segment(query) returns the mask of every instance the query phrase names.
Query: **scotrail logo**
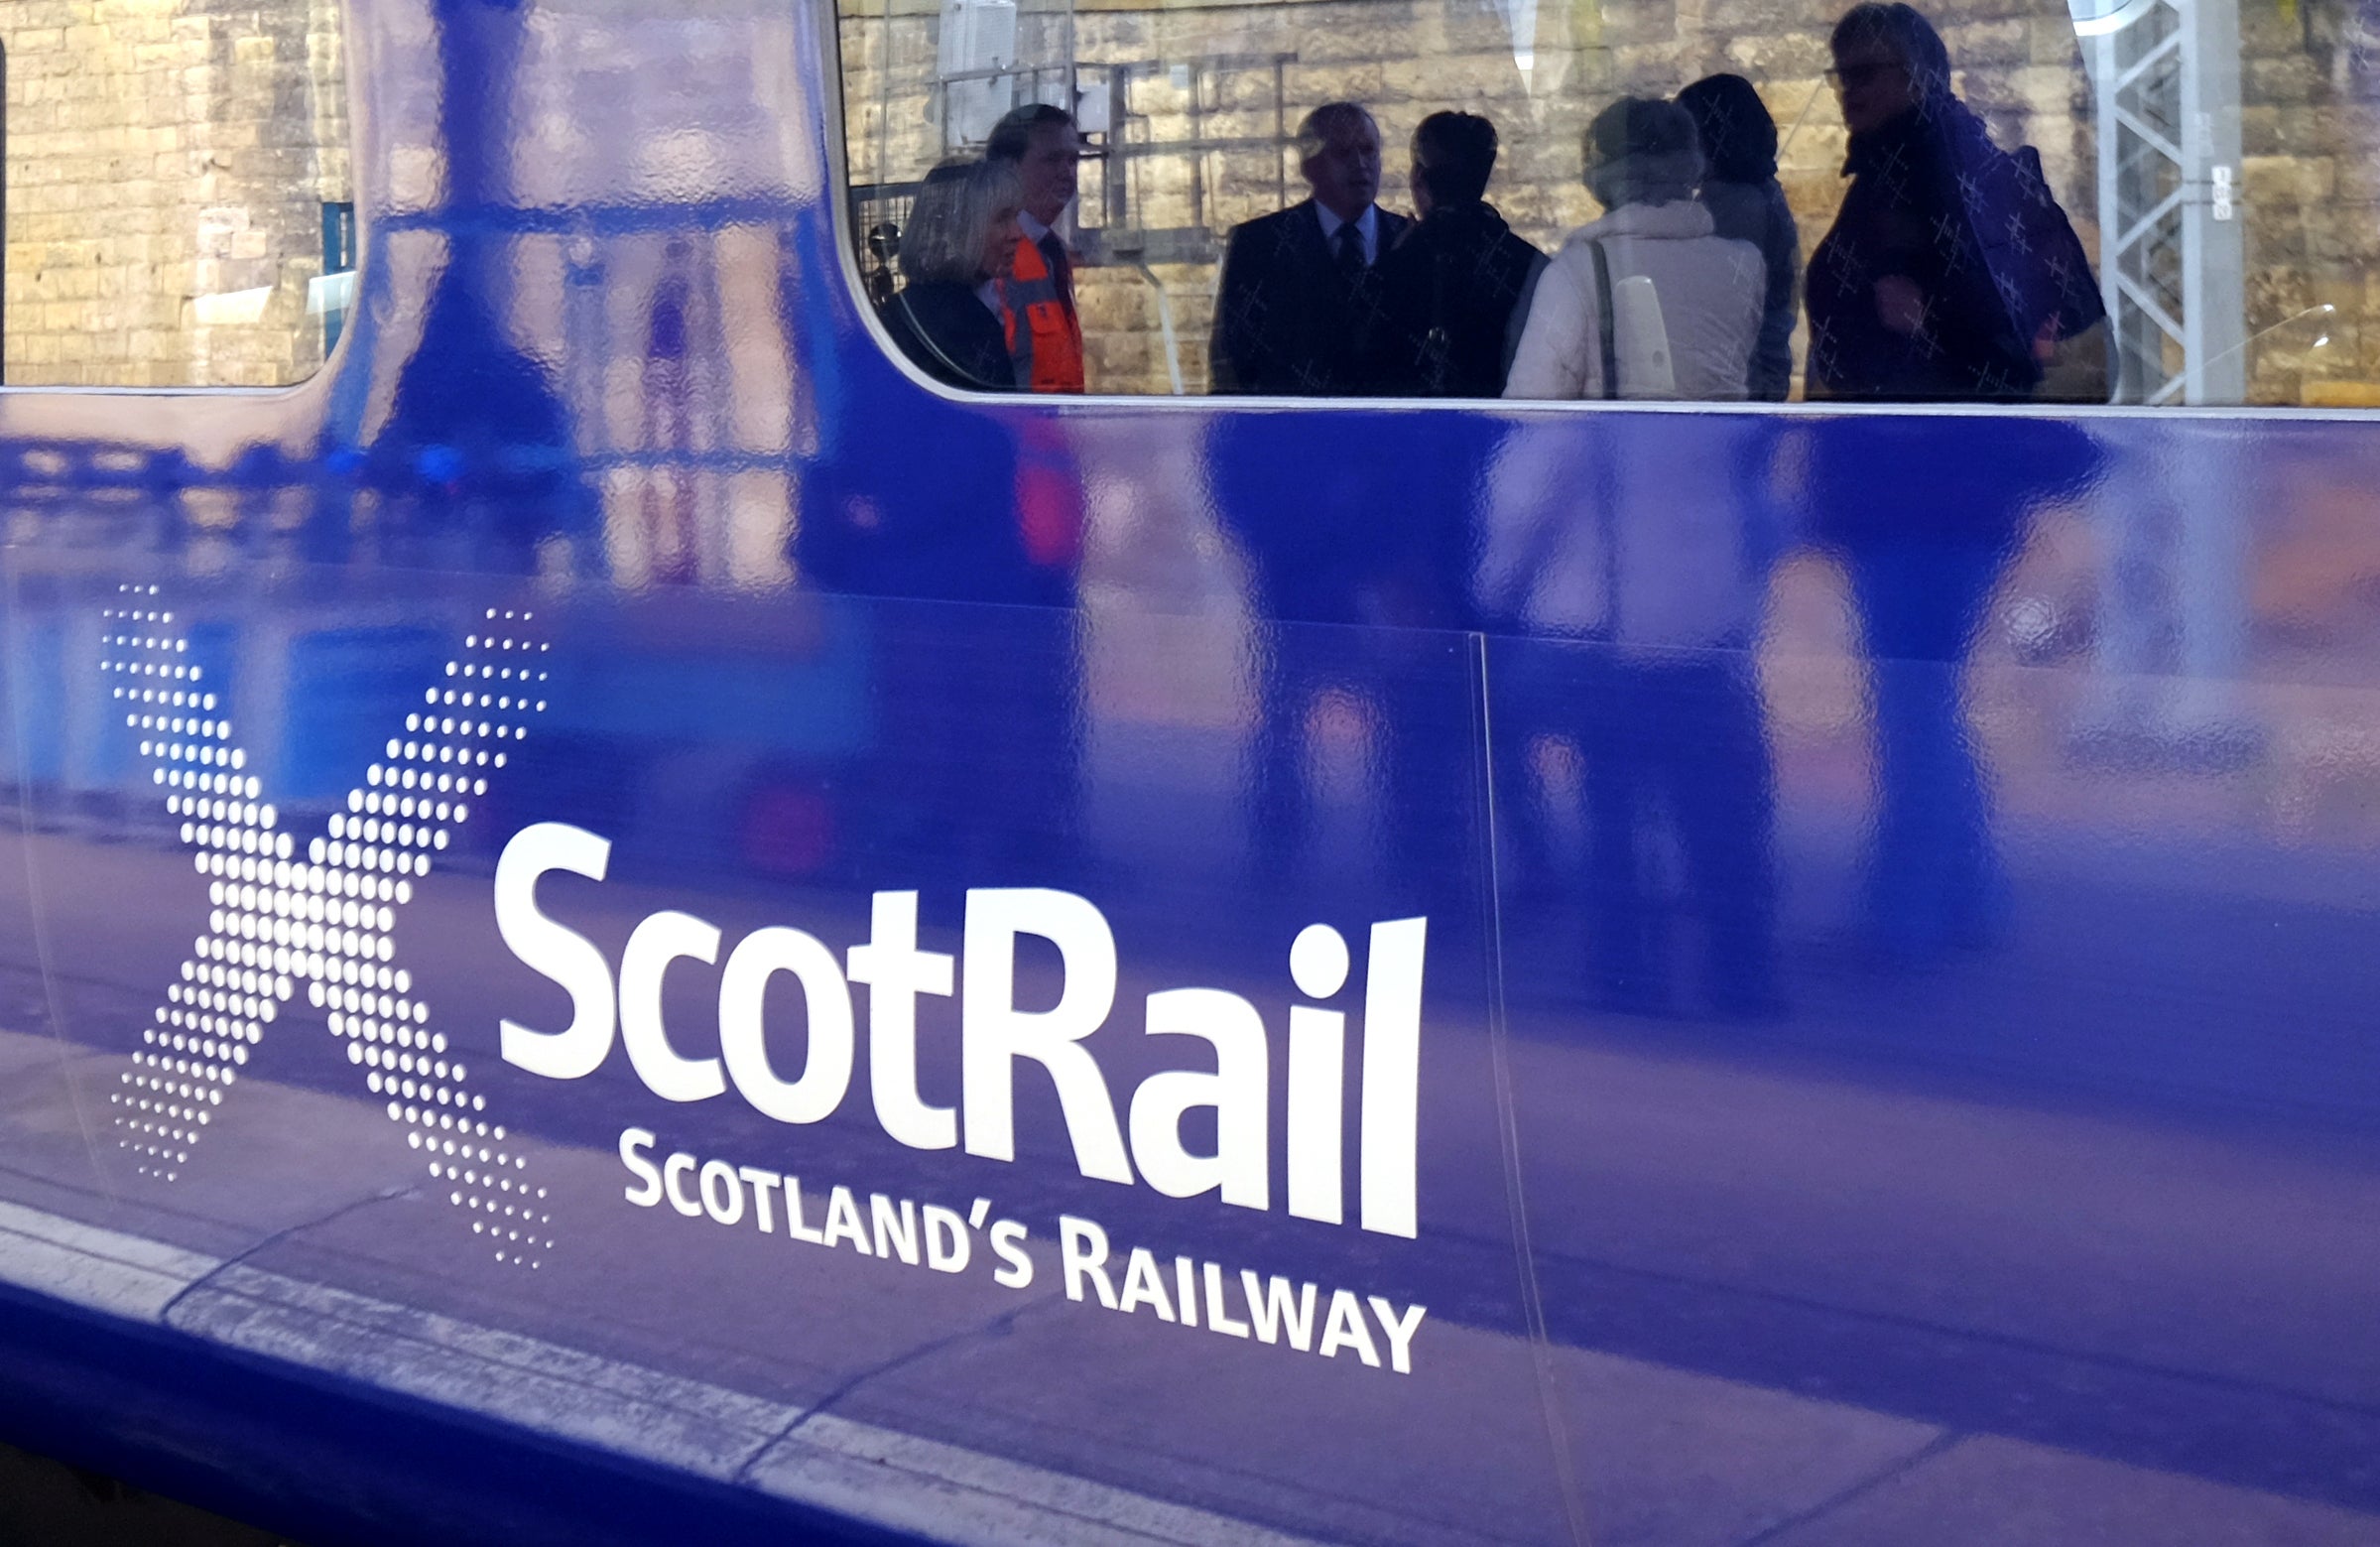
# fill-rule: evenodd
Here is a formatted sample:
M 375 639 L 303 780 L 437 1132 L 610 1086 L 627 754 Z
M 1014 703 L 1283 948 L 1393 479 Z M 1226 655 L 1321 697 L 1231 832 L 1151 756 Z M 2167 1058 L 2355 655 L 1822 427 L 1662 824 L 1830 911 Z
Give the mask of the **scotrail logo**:
M 143 1175 L 176 1182 L 267 1034 L 303 985 L 309 1008 L 322 1012 L 363 1084 L 427 1158 L 430 1174 L 500 1262 L 536 1268 L 554 1244 L 546 1190 L 527 1177 L 527 1161 L 467 1083 L 469 1073 L 394 954 L 395 919 L 545 708 L 547 642 L 535 637 L 533 613 L 491 608 L 401 727 L 303 854 L 238 741 L 223 691 L 189 656 L 188 637 L 153 585 L 124 585 L 106 617 L 102 672 L 207 888 L 208 924 L 166 991 L 112 1101 L 121 1142 Z
M 1277 1187 L 1271 1134 L 1273 1044 L 1266 1010 L 1240 994 L 1206 986 L 1149 992 L 1139 1009 L 1141 1035 L 1204 1041 L 1206 1067 L 1151 1073 L 1120 1101 L 1097 1050 L 1117 1041 L 1118 952 L 1109 922 L 1087 898 L 1046 888 L 969 888 L 958 957 L 920 948 L 918 893 L 880 890 L 871 897 L 870 939 L 838 950 L 804 929 L 778 924 L 748 932 L 729 949 L 721 927 L 683 910 L 656 911 L 636 925 L 615 967 L 596 944 L 539 908 L 538 882 L 557 871 L 602 882 L 611 852 L 607 838 L 564 823 L 541 823 L 514 835 L 499 857 L 494 884 L 497 930 L 517 958 L 568 993 L 573 1018 L 559 1030 L 503 1021 L 500 1047 L 506 1062 L 553 1081 L 592 1076 L 622 1043 L 635 1076 L 660 1100 L 693 1104 L 734 1093 L 760 1114 L 790 1126 L 821 1122 L 843 1106 L 853 1084 L 860 1025 L 851 985 L 866 987 L 867 1105 L 885 1134 L 913 1150 L 955 1149 L 996 1162 L 1017 1159 L 1017 1075 L 1028 1064 L 1055 1089 L 1072 1156 L 1081 1175 L 1186 1199 L 1213 1193 L 1225 1204 L 1336 1225 L 1346 1220 L 1342 1159 L 1349 1013 L 1328 1003 L 1350 984 L 1349 942 L 1327 923 L 1307 926 L 1288 952 L 1289 978 L 1302 998 L 1269 1017 L 1286 1030 L 1283 1165 Z M 1356 1222 L 1365 1229 L 1413 1238 L 1418 1228 L 1416 1187 L 1426 918 L 1370 926 L 1362 1007 Z M 717 1055 L 682 1052 L 664 1023 L 662 981 L 681 960 L 717 967 Z M 929 1103 L 917 1086 L 920 997 L 959 998 L 961 1084 L 956 1107 Z M 771 1055 L 765 1009 L 770 983 L 783 973 L 806 1004 L 806 1059 L 790 1079 Z M 1028 938 L 1054 949 L 1063 973 L 1056 1004 L 1041 1009 L 1020 1004 L 1018 963 Z

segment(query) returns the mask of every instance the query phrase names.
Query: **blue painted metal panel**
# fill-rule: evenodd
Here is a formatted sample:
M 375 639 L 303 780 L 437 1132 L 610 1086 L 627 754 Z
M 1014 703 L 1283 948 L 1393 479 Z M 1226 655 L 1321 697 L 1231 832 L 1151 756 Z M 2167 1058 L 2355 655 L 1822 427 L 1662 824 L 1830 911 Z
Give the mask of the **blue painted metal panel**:
M 284 801 L 328 803 L 344 795 L 355 768 L 367 762 L 388 734 L 387 706 L 400 695 L 410 699 L 443 664 L 438 635 L 424 628 L 382 627 L 317 630 L 295 638 L 289 646 L 282 754 L 274 786 Z

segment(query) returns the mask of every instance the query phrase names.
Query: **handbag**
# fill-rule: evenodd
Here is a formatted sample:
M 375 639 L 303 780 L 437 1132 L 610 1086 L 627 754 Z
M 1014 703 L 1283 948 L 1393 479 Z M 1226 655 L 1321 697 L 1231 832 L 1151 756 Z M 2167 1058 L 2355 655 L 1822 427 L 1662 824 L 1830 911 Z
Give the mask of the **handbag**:
M 2111 338 L 2104 304 L 2092 274 L 2088 254 L 2051 189 L 2037 149 L 2023 145 L 2012 153 L 1996 155 L 1986 193 L 1967 209 L 1987 268 L 2007 310 L 2010 330 L 2030 348 L 2043 374 L 2032 396 L 2039 401 L 2106 402 L 2111 387 Z M 1986 229 L 2008 233 L 2004 240 L 1981 240 Z M 1984 222 L 2003 207 L 2010 218 Z

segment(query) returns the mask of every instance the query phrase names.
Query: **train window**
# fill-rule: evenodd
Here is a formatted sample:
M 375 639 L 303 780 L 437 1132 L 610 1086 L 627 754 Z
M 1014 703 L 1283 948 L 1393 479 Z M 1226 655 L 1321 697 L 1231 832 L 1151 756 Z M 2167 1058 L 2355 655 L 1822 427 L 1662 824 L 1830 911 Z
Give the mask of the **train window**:
M 2380 36 L 2363 6 L 2322 0 L 2115 0 L 1912 6 L 1771 0 L 1759 6 L 1500 0 L 840 0 L 851 223 L 868 292 L 897 343 L 931 373 L 961 387 L 1090 392 L 2343 405 L 2380 403 Z
M 198 8 L 23 0 L 0 13 L 0 56 L 5 65 L 5 281 L 0 293 L 0 374 L 8 385 L 271 386 L 300 381 L 319 367 L 336 332 L 352 269 L 352 198 L 338 0 L 263 0 Z

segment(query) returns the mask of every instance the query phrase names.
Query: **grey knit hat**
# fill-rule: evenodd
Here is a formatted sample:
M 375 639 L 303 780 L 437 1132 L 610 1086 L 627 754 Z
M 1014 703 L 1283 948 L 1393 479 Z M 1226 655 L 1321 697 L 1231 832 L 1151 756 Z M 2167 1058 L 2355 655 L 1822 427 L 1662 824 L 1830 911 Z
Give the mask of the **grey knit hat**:
M 1585 135 L 1586 181 L 1607 207 L 1636 202 L 1657 203 L 1691 197 L 1704 174 L 1704 159 L 1693 117 L 1676 103 L 1661 99 L 1629 97 L 1613 103 L 1596 117 Z

